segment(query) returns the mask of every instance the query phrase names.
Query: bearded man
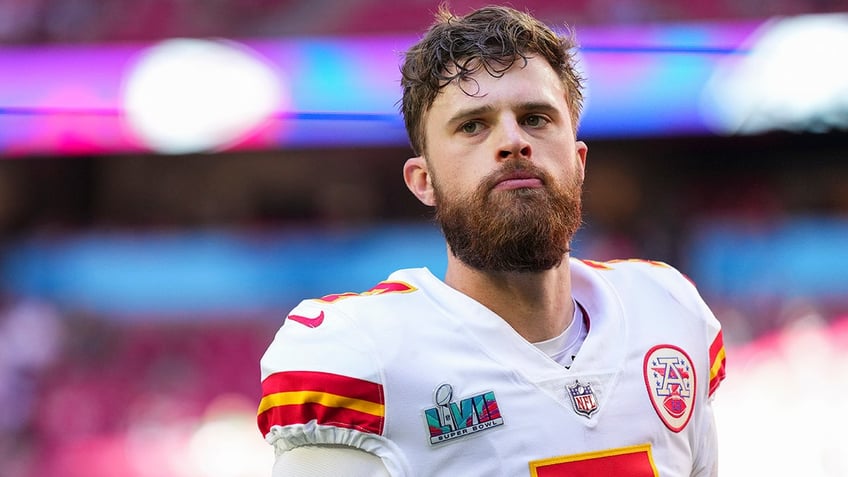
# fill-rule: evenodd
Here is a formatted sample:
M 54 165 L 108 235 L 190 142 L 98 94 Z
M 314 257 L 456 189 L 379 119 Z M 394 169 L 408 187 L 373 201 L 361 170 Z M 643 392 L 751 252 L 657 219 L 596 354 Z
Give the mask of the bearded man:
M 599 263 L 570 257 L 570 243 L 580 224 L 581 193 L 588 148 L 576 135 L 582 104 L 582 79 L 575 69 L 573 36 L 561 36 L 528 14 L 504 7 L 486 7 L 459 18 L 441 8 L 434 25 L 407 53 L 402 68 L 402 108 L 414 156 L 403 167 L 404 183 L 421 202 L 433 208 L 447 242 L 448 266 L 443 280 L 424 269 L 399 270 L 370 290 L 305 300 L 292 310 L 262 360 L 263 397 L 259 407 L 259 425 L 265 439 L 276 448 L 275 476 L 339 475 L 352 476 L 569 476 L 588 475 L 667 476 L 713 476 L 717 474 L 716 434 L 710 401 L 725 373 L 721 327 L 692 284 L 676 270 L 660 262 L 629 260 Z

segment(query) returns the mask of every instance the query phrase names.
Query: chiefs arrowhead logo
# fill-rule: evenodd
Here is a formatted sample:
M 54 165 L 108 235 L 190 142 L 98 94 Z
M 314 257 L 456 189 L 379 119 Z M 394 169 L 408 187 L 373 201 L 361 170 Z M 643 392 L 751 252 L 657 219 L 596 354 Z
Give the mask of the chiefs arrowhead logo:
M 696 378 L 695 369 L 690 358 L 686 352 L 677 346 L 669 345 L 658 345 L 650 349 L 646 354 L 644 360 L 644 376 L 647 390 L 653 406 L 663 423 L 673 432 L 679 432 L 686 427 L 691 417 L 696 395 Z

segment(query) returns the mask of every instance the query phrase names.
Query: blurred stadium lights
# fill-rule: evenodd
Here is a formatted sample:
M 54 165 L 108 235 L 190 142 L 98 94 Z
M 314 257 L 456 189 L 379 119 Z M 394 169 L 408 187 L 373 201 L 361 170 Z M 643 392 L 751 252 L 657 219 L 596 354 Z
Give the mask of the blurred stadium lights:
M 7 290 L 17 295 L 47 301 L 67 309 L 88 310 L 118 321 L 225 318 L 274 310 L 274 314 L 321 290 L 361 291 L 369 288 L 397 268 L 426 266 L 440 277 L 446 268 L 443 239 L 437 227 L 426 222 L 421 224 L 385 225 L 341 231 L 277 232 L 262 235 L 220 230 L 146 233 L 124 232 L 79 234 L 62 240 L 30 238 L 7 244 L 8 252 L 0 263 L 0 280 L 5 281 Z M 848 256 L 843 252 L 848 234 L 848 220 L 798 217 L 758 228 L 731 220 L 701 221 L 687 252 L 692 275 L 705 295 L 716 300 L 745 303 L 759 299 L 804 298 L 841 303 L 848 288 Z M 346 263 L 344 274 L 326 273 L 340 263 Z
M 200 475 L 207 477 L 245 477 L 266 475 L 273 464 L 272 452 L 266 442 L 256 438 L 256 421 L 255 402 L 238 395 L 229 395 L 219 396 L 209 405 L 203 418 L 192 434 L 187 444 L 190 468 L 195 473 L 187 473 L 185 477 Z
M 207 405 L 202 415 L 197 418 L 177 418 L 161 416 L 132 417 L 127 433 L 112 435 L 110 441 L 98 447 L 116 447 L 125 451 L 125 457 L 113 459 L 112 465 L 122 467 L 129 463 L 127 474 L 140 477 L 255 477 L 268 475 L 273 464 L 273 452 L 271 447 L 259 437 L 256 428 L 256 406 L 252 400 L 240 394 L 231 393 L 217 396 Z
M 154 151 L 171 154 L 198 150 L 271 149 L 307 146 L 406 145 L 406 135 L 397 113 L 399 52 L 412 40 L 411 36 L 247 42 L 170 40 L 159 44 L 20 47 L 0 47 L 0 156 L 107 154 Z M 198 319 L 197 329 L 212 327 L 215 316 L 232 322 L 252 312 L 271 310 L 273 317 L 315 291 L 363 291 L 398 267 L 427 265 L 439 276 L 444 266 L 444 242 L 433 224 L 401 225 L 342 231 L 298 233 L 275 231 L 260 235 L 232 230 L 84 231 L 62 237 L 25 235 L 7 240 L 0 273 L 8 294 L 42 301 L 65 311 L 82 311 L 126 325 Z M 599 138 L 758 133 L 772 128 L 805 131 L 847 128 L 846 15 L 824 15 L 751 22 L 584 28 L 578 31 L 589 88 L 581 135 Z M 202 380 L 190 378 L 173 396 L 166 396 L 168 377 L 142 374 L 107 376 L 97 354 L 91 374 L 110 388 L 136 390 L 124 382 L 147 383 L 152 390 L 129 399 L 114 399 L 96 386 L 87 395 L 73 372 L 59 377 L 40 397 L 53 400 L 42 420 L 57 445 L 32 451 L 31 461 L 80 477 L 116 475 L 178 477 L 249 477 L 266 475 L 274 453 L 256 434 L 253 400 L 206 403 L 186 389 Z M 848 317 L 825 326 L 821 317 L 801 317 L 801 326 L 745 345 L 729 345 L 729 376 L 715 401 L 721 436 L 721 475 L 848 475 L 845 453 L 848 401 L 840 398 L 848 389 Z M 759 295 L 800 300 L 845 299 L 848 277 L 844 243 L 848 233 L 846 220 L 795 217 L 768 227 L 739 229 L 730 221 L 705 221 L 687 252 L 697 282 L 705 292 L 757 306 Z M 56 354 L 50 320 L 41 325 L 27 313 L 0 328 L 0 352 L 13 353 L 30 368 Z M 127 429 L 89 437 L 76 428 L 88 416 L 79 403 L 126 412 Z M 204 379 L 221 382 L 221 364 L 245 356 L 247 347 L 236 345 L 237 354 L 207 353 L 223 360 L 198 366 Z M 27 324 L 39 338 L 26 354 L 11 344 L 10 324 Z M 167 361 L 168 355 L 155 347 L 141 356 L 146 365 L 158 353 L 163 369 L 181 378 L 193 361 Z M 161 408 L 198 405 L 207 410 L 202 417 L 175 417 Z M 8 402 L 25 404 L 26 394 L 14 393 Z M 190 350 L 186 336 L 180 335 L 180 350 Z M 116 339 L 108 328 L 103 342 Z M 0 464 L 0 474 L 14 464 Z M 343 273 L 332 265 L 344 262 Z
M 123 93 L 124 115 L 130 134 L 136 135 L 142 145 L 160 153 L 176 154 L 216 150 L 236 141 L 241 142 L 268 121 L 278 106 L 285 108 L 289 101 L 280 97 L 286 89 L 284 76 L 260 56 L 242 45 L 231 41 L 191 39 L 172 39 L 161 42 L 142 52 L 126 71 Z
M 0 156 L 139 152 L 183 153 L 229 149 L 273 149 L 304 146 L 406 145 L 406 136 L 395 104 L 399 96 L 398 56 L 415 38 L 402 36 L 344 38 L 311 38 L 253 41 L 171 39 L 156 44 L 0 47 Z M 646 137 L 764 132 L 768 130 L 817 131 L 848 128 L 848 65 L 840 56 L 848 46 L 848 14 L 819 14 L 755 22 L 707 23 L 605 27 L 588 27 L 577 32 L 581 41 L 581 64 L 588 78 L 587 103 L 580 134 L 593 138 Z
M 10 156 L 142 152 L 178 153 L 230 149 L 274 149 L 294 147 L 371 145 L 406 146 L 406 135 L 395 104 L 400 96 L 398 65 L 399 55 L 415 38 L 406 36 L 302 38 L 240 42 L 174 39 L 155 44 L 0 47 L 0 155 Z M 845 16 L 837 14 L 760 22 L 701 23 L 581 28 L 577 33 L 581 43 L 581 64 L 588 78 L 586 113 L 580 126 L 582 136 L 589 138 L 648 137 L 713 134 L 718 131 L 758 132 L 772 125 L 761 120 L 752 123 L 749 110 L 754 106 L 771 115 L 799 109 L 792 121 L 810 120 L 818 124 L 845 124 L 846 65 L 836 55 L 843 51 L 848 33 Z M 782 101 L 767 104 L 751 90 Z M 747 127 L 727 126 L 745 116 Z
M 848 455 L 845 451 L 848 440 L 848 401 L 840 398 L 848 389 L 848 315 L 829 324 L 813 310 L 801 308 L 784 329 L 728 350 L 728 360 L 732 368 L 715 399 L 715 411 L 719 434 L 719 476 L 751 476 L 788 477 L 801 475 L 812 477 L 840 477 L 848 475 Z
M 750 301 L 755 297 L 776 299 L 783 298 L 811 297 L 828 301 L 844 300 L 848 286 L 848 255 L 845 250 L 848 233 L 848 220 L 837 218 L 796 216 L 758 226 L 740 219 L 701 219 L 697 225 L 687 252 L 690 259 L 691 274 L 698 277 L 698 286 L 716 296 L 741 302 Z
M 740 134 L 755 134 L 773 130 L 783 130 L 797 132 L 826 132 L 832 130 L 848 130 L 848 64 L 845 53 L 848 49 L 848 14 L 818 14 L 775 19 L 766 23 L 756 31 L 745 44 L 750 53 L 742 57 L 727 57 L 721 62 L 705 88 L 701 104 L 702 111 L 709 124 L 719 133 Z
M 8 244 L 7 252 L 0 262 L 0 281 L 5 282 L 7 291 L 16 295 L 46 301 L 71 310 L 84 310 L 117 320 L 134 321 L 229 318 L 271 311 L 272 316 L 321 290 L 366 290 L 398 268 L 426 266 L 437 275 L 442 275 L 446 266 L 443 237 L 435 226 L 426 222 L 422 224 L 386 225 L 364 229 L 336 230 L 329 233 L 313 230 L 306 234 L 295 232 L 268 233 L 258 238 L 255 234 L 221 230 L 140 234 L 136 232 L 87 233 L 60 240 L 31 238 Z M 327 273 L 339 263 L 345 263 L 345 273 Z

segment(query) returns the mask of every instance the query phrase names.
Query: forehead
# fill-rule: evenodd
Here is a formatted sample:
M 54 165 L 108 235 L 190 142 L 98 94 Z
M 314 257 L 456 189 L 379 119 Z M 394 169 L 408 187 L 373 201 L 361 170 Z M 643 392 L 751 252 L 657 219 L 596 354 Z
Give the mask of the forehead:
M 542 103 L 567 110 L 565 87 L 553 68 L 543 59 L 531 55 L 526 63 L 520 57 L 502 75 L 494 76 L 481 66 L 473 74 L 461 80 L 455 80 L 442 88 L 432 103 L 428 116 L 435 119 L 463 109 L 481 107 L 507 107 L 515 104 Z

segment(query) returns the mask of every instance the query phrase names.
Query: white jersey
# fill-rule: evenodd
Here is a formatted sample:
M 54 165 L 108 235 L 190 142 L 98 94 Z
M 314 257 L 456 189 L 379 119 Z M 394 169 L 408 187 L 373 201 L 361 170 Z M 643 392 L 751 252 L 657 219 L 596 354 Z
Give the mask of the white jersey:
M 574 296 L 588 318 L 589 332 L 572 365 L 565 369 L 515 332 L 504 320 L 476 301 L 450 287 L 424 269 L 400 270 L 368 292 L 339 294 L 304 301 L 291 312 L 262 359 L 263 394 L 258 419 L 262 433 L 280 452 L 304 445 L 337 444 L 355 447 L 380 456 L 392 476 L 579 476 L 612 475 L 645 476 L 712 476 L 717 472 L 715 432 L 710 400 L 724 373 L 724 351 L 719 324 L 688 280 L 668 265 L 644 261 L 594 262 L 570 259 Z

